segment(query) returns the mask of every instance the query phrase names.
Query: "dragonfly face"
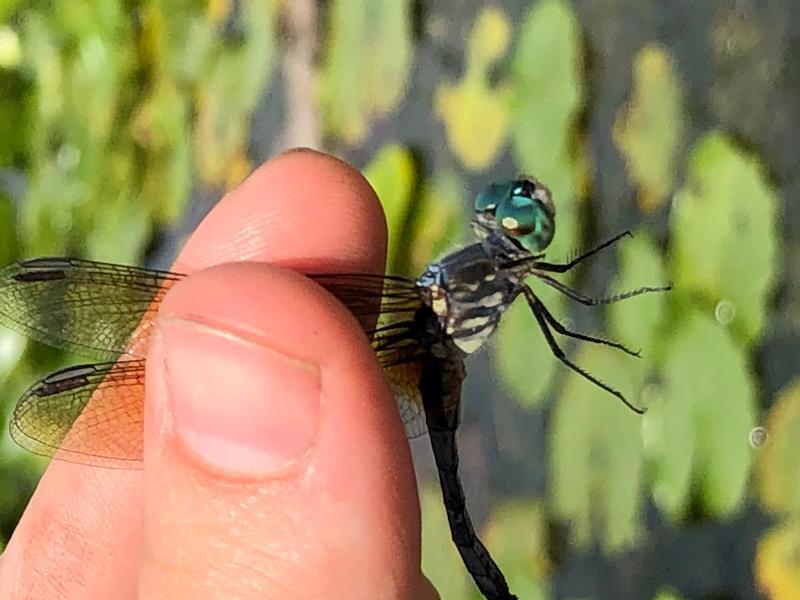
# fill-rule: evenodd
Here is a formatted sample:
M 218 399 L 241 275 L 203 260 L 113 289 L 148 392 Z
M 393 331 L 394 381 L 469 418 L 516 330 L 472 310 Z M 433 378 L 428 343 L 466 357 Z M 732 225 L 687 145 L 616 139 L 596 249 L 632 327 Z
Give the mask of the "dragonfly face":
M 478 241 L 432 263 L 418 279 L 367 273 L 307 275 L 339 300 L 357 317 L 370 340 L 395 396 L 409 437 L 429 432 L 453 540 L 482 594 L 489 599 L 513 599 L 501 572 L 473 530 L 459 477 L 456 440 L 465 355 L 477 350 L 495 329 L 505 309 L 522 294 L 556 358 L 640 413 L 621 393 L 568 360 L 552 332 L 636 354 L 618 343 L 571 331 L 559 324 L 525 281 L 532 276 L 579 302 L 593 306 L 669 288 L 642 288 L 608 298 L 588 298 L 553 278 L 630 233 L 626 232 L 565 264 L 545 262 L 543 253 L 555 233 L 555 211 L 548 189 L 534 179 L 524 178 L 489 185 L 475 200 L 473 225 Z M 10 435 L 22 448 L 57 459 L 111 468 L 139 468 L 142 457 L 142 440 L 145 356 L 160 301 L 182 274 L 68 258 L 40 258 L 12 264 L 0 271 L 0 322 L 43 343 L 73 350 L 107 362 L 66 367 L 32 386 L 15 405 L 10 424 Z

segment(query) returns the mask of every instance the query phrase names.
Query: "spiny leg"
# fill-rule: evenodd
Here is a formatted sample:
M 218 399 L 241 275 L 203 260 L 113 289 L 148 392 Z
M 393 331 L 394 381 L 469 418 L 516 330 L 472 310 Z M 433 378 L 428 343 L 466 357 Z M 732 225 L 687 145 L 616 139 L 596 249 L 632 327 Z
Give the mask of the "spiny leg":
M 538 306 L 546 320 L 559 334 L 586 341 L 616 348 L 632 356 L 641 357 L 640 351 L 632 351 L 623 344 L 613 341 L 576 332 L 568 329 L 557 320 L 542 302 L 538 302 Z M 524 292 L 529 304 L 532 302 L 531 297 L 535 297 L 534 292 L 527 286 L 525 286 Z
M 563 351 L 556 342 L 552 333 L 549 328 L 544 312 L 544 306 L 532 291 L 526 289 L 525 295 L 531 309 L 538 323 L 553 354 L 562 362 L 570 368 L 588 380 L 616 397 L 631 410 L 639 415 L 644 414 L 644 410 L 636 407 L 628 401 L 622 393 L 604 383 L 568 359 Z
M 627 230 L 606 241 L 594 248 L 576 257 L 567 263 L 559 264 L 555 263 L 541 262 L 536 263 L 537 268 L 545 271 L 561 273 L 568 271 L 584 260 L 596 254 L 607 247 L 612 245 L 624 237 L 632 237 L 630 230 Z
M 592 306 L 609 304 L 647 293 L 662 292 L 671 290 L 671 286 L 660 286 L 656 287 L 646 286 L 605 298 L 595 298 L 586 296 L 547 275 L 539 273 L 534 274 L 546 284 L 554 288 L 574 300 L 585 305 Z

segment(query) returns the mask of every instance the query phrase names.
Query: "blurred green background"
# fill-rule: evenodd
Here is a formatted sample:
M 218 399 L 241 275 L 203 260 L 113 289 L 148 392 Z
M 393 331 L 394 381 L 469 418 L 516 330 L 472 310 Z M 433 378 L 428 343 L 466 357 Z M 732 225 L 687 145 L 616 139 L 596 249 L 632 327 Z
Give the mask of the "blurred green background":
M 557 206 L 557 235 L 547 257 L 555 261 L 631 227 L 636 236 L 594 260 L 567 281 L 593 295 L 671 281 L 671 294 L 633 299 L 605 310 L 575 307 L 538 286 L 551 311 L 581 331 L 604 333 L 644 352 L 640 360 L 600 347 L 565 342 L 569 356 L 650 410 L 641 418 L 555 362 L 524 303 L 510 310 L 489 348 L 470 360 L 460 438 L 463 480 L 472 512 L 517 595 L 525 599 L 800 599 L 800 277 L 800 177 L 800 9 L 795 1 L 565 0 L 514 1 L 392 0 L 23 1 L 0 0 L 0 264 L 37 255 L 80 255 L 102 260 L 165 266 L 214 201 L 269 155 L 295 145 L 315 146 L 344 157 L 366 173 L 384 204 L 390 227 L 390 272 L 413 274 L 454 244 L 468 241 L 469 204 L 485 183 L 527 172 L 551 186 Z M 478 597 L 451 544 L 425 438 L 412 442 L 422 487 L 424 569 L 446 600 Z M 3 329 L 0 333 L 0 412 L 5 419 L 24 388 L 66 359 Z M 5 434 L 0 439 L 0 548 L 10 535 L 43 467 L 42 461 L 16 448 Z

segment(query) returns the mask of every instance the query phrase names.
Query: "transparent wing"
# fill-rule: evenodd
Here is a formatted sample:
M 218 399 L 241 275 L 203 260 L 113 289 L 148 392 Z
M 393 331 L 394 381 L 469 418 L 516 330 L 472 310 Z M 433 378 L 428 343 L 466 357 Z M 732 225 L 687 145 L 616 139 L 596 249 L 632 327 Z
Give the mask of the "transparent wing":
M 17 444 L 33 453 L 71 462 L 114 468 L 132 469 L 139 468 L 143 450 L 144 360 L 123 361 L 70 367 L 53 373 L 30 388 L 19 400 L 11 416 L 10 435 Z
M 421 436 L 427 432 L 423 406 L 419 390 L 420 368 L 419 361 L 427 351 L 419 327 L 414 320 L 415 313 L 423 304 L 413 280 L 392 276 L 365 274 L 337 275 L 315 275 L 309 276 L 340 300 L 359 320 L 365 332 L 370 338 L 378 359 L 383 368 L 396 401 L 406 434 L 410 438 Z
M 65 258 L 43 258 L 17 263 L 0 271 L 0 322 L 39 341 L 106 359 L 115 359 L 123 355 L 130 359 L 68 368 L 46 377 L 27 391 L 14 410 L 10 426 L 12 438 L 28 451 L 62 460 L 116 468 L 137 468 L 141 460 L 144 365 L 144 357 L 158 305 L 168 288 L 185 275 L 169 272 Z M 418 389 L 420 356 L 426 351 L 412 318 L 422 302 L 412 279 L 371 274 L 316 274 L 309 276 L 339 299 L 361 322 L 385 370 L 408 435 L 413 438 L 425 432 L 425 420 Z
M 144 358 L 158 304 L 168 289 L 185 275 L 170 272 L 68 258 L 40 258 L 12 264 L 0 271 L 0 321 L 8 327 L 45 344 L 67 349 L 103 360 L 114 360 L 124 353 Z
M 412 320 L 401 320 L 379 325 L 372 334 L 372 343 L 396 401 L 407 437 L 414 438 L 426 433 L 426 421 L 419 388 L 421 369 L 420 360 L 428 350 L 421 342 L 416 323 Z

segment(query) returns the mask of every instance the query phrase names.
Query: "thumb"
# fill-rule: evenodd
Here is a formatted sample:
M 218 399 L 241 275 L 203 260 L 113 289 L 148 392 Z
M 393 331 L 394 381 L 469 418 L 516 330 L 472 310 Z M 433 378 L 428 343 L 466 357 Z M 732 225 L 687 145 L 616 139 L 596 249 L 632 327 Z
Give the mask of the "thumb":
M 253 263 L 236 263 L 201 271 L 176 284 L 163 301 L 147 366 L 145 437 L 145 552 L 140 577 L 140 598 L 419 598 L 424 580 L 420 572 L 420 517 L 410 453 L 377 360 L 352 316 L 324 291 L 297 274 Z

